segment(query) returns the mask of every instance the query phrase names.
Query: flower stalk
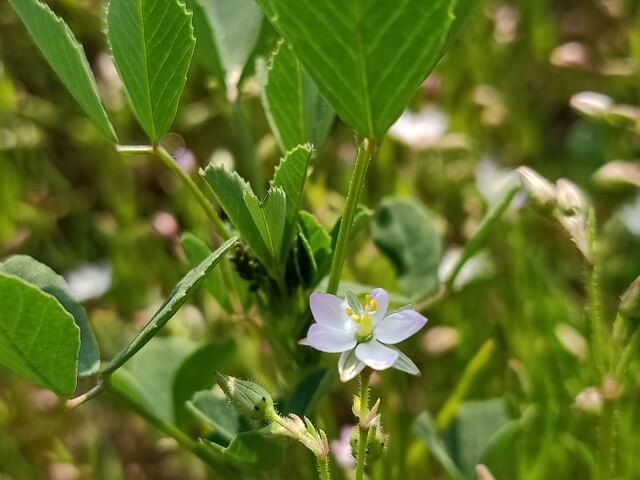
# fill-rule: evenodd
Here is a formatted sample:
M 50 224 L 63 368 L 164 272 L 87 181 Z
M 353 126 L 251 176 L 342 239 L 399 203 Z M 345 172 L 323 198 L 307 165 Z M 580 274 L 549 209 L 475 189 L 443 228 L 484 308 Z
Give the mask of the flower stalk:
M 330 270 L 327 292 L 333 294 L 337 292 L 350 238 L 353 221 L 355 216 L 361 191 L 364 185 L 367 170 L 373 155 L 377 149 L 377 144 L 370 139 L 364 138 L 358 141 L 358 148 L 353 173 L 347 195 L 345 208 L 340 225 L 338 236 Z

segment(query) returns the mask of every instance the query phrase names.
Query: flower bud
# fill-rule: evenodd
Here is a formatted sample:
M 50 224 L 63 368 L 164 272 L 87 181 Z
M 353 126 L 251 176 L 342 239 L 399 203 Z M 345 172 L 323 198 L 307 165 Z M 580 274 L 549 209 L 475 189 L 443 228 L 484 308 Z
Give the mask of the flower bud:
M 600 389 L 593 387 L 588 387 L 577 395 L 574 402 L 574 406 L 579 410 L 585 412 L 598 414 L 602 409 L 604 400 Z
M 220 373 L 216 373 L 216 381 L 234 407 L 242 414 L 251 419 L 258 420 L 269 417 L 275 413 L 273 401 L 271 395 L 262 387 L 252 382 L 224 375 Z
M 635 279 L 622 296 L 621 299 L 618 310 L 623 317 L 631 319 L 640 319 L 640 276 Z
M 587 211 L 588 203 L 583 193 L 574 183 L 566 179 L 562 178 L 556 181 L 556 192 L 557 206 L 564 215 L 572 216 Z
M 517 169 L 523 188 L 531 199 L 535 207 L 539 209 L 541 213 L 548 214 L 553 210 L 556 204 L 556 190 L 553 184 L 532 169 L 524 166 Z
M 375 426 L 374 435 L 368 434 L 367 453 L 367 461 L 371 464 L 382 458 L 386 451 L 388 443 L 388 435 L 385 434 L 380 423 Z M 360 434 L 358 429 L 354 428 L 352 432 L 350 444 L 351 444 L 351 452 L 358 452 L 358 443 Z

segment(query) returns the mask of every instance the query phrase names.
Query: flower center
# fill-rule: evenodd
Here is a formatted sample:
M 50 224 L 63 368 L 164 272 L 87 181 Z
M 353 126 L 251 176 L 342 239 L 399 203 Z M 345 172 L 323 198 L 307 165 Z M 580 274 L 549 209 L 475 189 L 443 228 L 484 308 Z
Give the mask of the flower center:
M 369 295 L 367 295 L 365 305 L 361 306 L 359 314 L 357 313 L 349 306 L 346 307 L 346 312 L 349 316 L 358 326 L 358 330 L 356 336 L 359 343 L 367 342 L 373 338 L 373 322 L 371 315 L 376 313 L 377 307 L 376 301 Z

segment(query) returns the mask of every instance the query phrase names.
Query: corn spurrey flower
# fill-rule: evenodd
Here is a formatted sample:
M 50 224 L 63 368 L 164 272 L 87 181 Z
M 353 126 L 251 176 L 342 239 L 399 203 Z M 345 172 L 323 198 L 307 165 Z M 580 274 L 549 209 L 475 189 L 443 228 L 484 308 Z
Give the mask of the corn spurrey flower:
M 419 370 L 412 360 L 400 351 L 394 345 L 410 337 L 420 330 L 427 322 L 426 318 L 415 310 L 405 309 L 388 313 L 389 295 L 383 288 L 376 288 L 366 297 L 366 301 L 363 305 L 355 294 L 348 292 L 344 300 L 332 294 L 315 293 L 310 296 L 310 306 L 315 322 L 309 329 L 307 335 L 300 343 L 328 353 L 341 353 L 338 365 L 341 381 L 346 382 L 354 378 L 367 366 L 376 370 L 384 370 L 392 367 L 413 375 L 419 375 Z

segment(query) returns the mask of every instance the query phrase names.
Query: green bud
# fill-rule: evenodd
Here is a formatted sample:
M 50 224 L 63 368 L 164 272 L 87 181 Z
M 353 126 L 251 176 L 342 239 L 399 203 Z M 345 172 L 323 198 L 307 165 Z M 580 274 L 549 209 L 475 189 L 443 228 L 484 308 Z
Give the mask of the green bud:
M 531 168 L 523 166 L 517 170 L 523 188 L 531 200 L 534 206 L 543 214 L 547 215 L 554 210 L 556 203 L 556 190 L 554 185 Z
M 619 312 L 623 317 L 631 319 L 640 319 L 640 276 L 635 279 L 622 296 L 619 306 Z
M 220 373 L 216 373 L 216 381 L 234 407 L 243 415 L 254 420 L 258 420 L 270 417 L 275 414 L 274 404 L 271 396 L 264 388 L 257 384 L 252 382 L 224 375 Z

